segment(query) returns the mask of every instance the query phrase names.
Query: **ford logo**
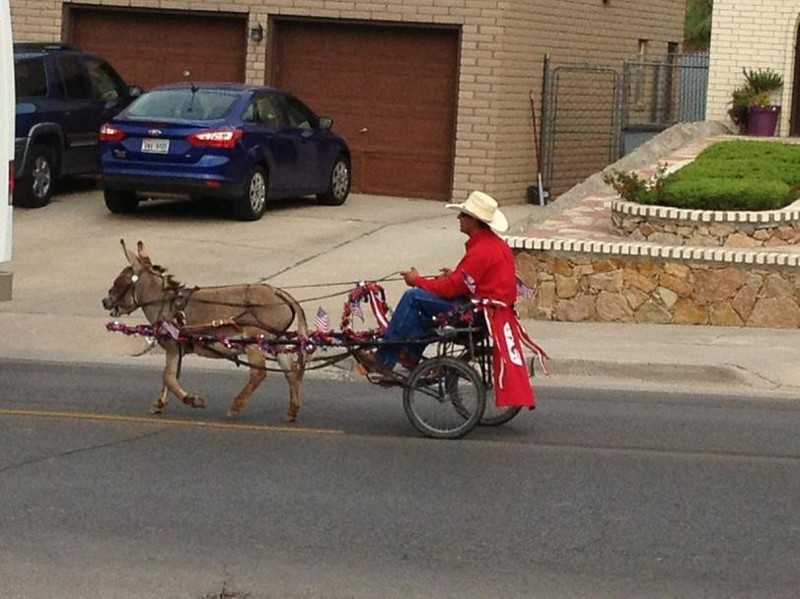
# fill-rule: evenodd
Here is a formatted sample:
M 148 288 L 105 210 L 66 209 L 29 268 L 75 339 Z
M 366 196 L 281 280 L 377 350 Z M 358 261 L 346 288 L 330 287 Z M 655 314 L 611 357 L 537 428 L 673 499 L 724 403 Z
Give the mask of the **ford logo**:
M 162 133 L 162 131 L 158 129 L 152 129 L 148 130 L 148 135 L 151 136 L 160 136 Z

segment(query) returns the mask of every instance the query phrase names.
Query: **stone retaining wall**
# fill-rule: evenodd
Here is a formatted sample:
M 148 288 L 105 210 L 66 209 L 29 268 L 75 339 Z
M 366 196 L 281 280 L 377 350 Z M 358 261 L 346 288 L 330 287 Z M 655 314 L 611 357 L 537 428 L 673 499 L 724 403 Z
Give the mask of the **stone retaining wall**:
M 519 276 L 536 291 L 532 299 L 519 299 L 518 307 L 521 317 L 543 320 L 660 323 L 789 328 L 800 328 L 800 254 L 762 250 L 741 250 L 660 246 L 645 244 L 511 237 L 507 240 L 514 251 Z
M 796 203 L 781 210 L 761 211 L 712 211 L 692 210 L 640 204 L 617 199 L 611 201 L 612 226 L 617 233 L 634 241 L 645 241 L 664 245 L 709 246 L 737 248 L 771 247 L 800 243 L 800 206 Z

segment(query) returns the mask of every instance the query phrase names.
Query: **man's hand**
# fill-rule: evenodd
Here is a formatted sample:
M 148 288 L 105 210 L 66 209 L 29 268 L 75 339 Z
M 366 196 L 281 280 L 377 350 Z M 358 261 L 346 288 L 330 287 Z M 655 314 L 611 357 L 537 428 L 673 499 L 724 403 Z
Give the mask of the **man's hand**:
M 415 267 L 411 267 L 408 271 L 402 271 L 400 273 L 408 286 L 413 287 L 413 281 L 415 277 L 420 275 Z

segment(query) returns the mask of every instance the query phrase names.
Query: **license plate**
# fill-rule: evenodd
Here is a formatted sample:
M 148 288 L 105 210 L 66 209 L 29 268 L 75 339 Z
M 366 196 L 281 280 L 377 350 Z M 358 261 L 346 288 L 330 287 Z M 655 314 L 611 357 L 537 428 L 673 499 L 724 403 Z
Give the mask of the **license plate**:
M 161 139 L 150 139 L 146 138 L 142 140 L 141 152 L 150 153 L 158 153 L 163 154 L 168 153 L 169 147 L 169 140 Z

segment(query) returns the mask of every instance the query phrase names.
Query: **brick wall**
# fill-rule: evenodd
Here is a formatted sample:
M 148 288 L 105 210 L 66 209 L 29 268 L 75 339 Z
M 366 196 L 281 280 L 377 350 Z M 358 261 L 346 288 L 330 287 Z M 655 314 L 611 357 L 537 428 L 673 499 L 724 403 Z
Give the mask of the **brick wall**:
M 782 74 L 784 85 L 780 103 L 783 107 L 779 132 L 783 136 L 787 135 L 794 73 L 793 60 L 800 7 L 795 2 L 787 0 L 760 0 L 757 4 L 737 2 L 733 0 L 715 0 L 713 7 L 713 20 L 710 55 L 709 78 L 706 119 L 711 120 L 727 120 L 732 91 L 744 83 L 742 69 L 770 68 Z
M 536 181 L 536 158 L 529 93 L 534 92 L 537 111 L 541 108 L 542 62 L 546 52 L 558 60 L 620 66 L 623 59 L 635 57 L 639 39 L 649 40 L 649 51 L 653 56 L 665 54 L 668 43 L 682 40 L 684 0 L 611 0 L 607 5 L 601 0 L 579 0 L 555 2 L 547 0 L 509 0 L 500 4 L 494 0 L 408 0 L 397 1 L 297 0 L 217 2 L 207 1 L 200 4 L 186 0 L 89 0 L 80 4 L 175 9 L 249 13 L 250 24 L 267 24 L 270 15 L 287 15 L 461 25 L 462 37 L 453 193 L 454 199 L 462 199 L 477 187 L 494 195 L 502 203 L 520 203 L 526 201 L 526 188 Z M 62 22 L 64 3 L 60 0 L 11 0 L 12 22 L 15 41 L 52 41 L 66 39 Z M 267 65 L 264 48 L 270 48 L 268 39 L 259 44 L 248 42 L 246 77 L 248 82 L 264 82 Z

